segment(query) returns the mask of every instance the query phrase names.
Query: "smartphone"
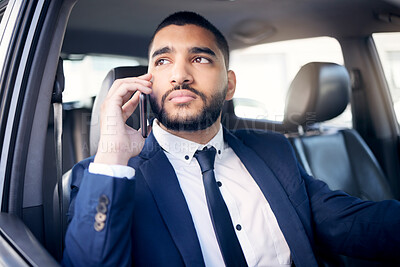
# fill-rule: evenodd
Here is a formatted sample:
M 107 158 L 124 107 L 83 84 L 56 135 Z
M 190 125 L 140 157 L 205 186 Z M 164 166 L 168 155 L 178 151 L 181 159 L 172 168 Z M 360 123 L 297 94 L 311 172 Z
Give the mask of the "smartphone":
M 148 117 L 147 119 L 148 109 L 147 105 L 148 101 L 148 95 L 141 93 L 139 99 L 140 99 L 139 103 L 140 115 L 140 123 L 141 133 L 144 138 L 146 138 L 148 134 Z

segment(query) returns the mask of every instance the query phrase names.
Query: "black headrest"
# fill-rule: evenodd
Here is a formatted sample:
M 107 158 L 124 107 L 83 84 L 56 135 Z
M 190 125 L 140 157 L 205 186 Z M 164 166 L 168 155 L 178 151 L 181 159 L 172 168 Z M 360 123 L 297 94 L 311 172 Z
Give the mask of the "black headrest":
M 334 118 L 342 113 L 345 109 L 349 101 L 350 80 L 349 75 L 345 67 L 334 63 L 313 62 L 305 65 L 298 72 L 291 84 L 287 95 L 284 118 L 284 124 L 288 129 L 292 128 L 296 128 L 300 125 L 306 128 L 312 124 L 329 120 Z
M 134 66 L 132 67 L 118 67 L 113 69 L 109 71 L 104 80 L 98 95 L 97 95 L 93 106 L 92 113 L 90 131 L 90 155 L 94 155 L 96 153 L 100 136 L 100 109 L 101 105 L 105 99 L 108 92 L 113 83 L 117 79 L 140 76 L 147 73 L 147 66 Z M 134 125 L 130 125 L 138 130 L 139 127 L 139 122 L 136 117 L 134 121 Z

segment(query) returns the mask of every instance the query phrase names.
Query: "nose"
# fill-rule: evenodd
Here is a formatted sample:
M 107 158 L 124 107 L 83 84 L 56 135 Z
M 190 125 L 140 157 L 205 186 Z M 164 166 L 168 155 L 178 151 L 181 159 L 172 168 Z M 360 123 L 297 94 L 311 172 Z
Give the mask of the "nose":
M 172 69 L 171 77 L 170 81 L 173 87 L 174 86 L 181 85 L 185 83 L 190 85 L 193 81 L 193 77 L 190 70 L 190 66 L 183 60 L 178 60 L 174 63 L 174 67 Z

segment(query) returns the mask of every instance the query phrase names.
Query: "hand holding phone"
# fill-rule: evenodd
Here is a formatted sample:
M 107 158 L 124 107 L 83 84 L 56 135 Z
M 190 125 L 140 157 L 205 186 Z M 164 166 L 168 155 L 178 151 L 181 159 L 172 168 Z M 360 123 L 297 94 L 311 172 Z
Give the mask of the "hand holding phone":
M 141 151 L 144 145 L 145 141 L 141 133 L 126 125 L 127 118 L 129 118 L 140 103 L 140 93 L 144 94 L 142 97 L 146 98 L 144 95 L 151 94 L 152 92 L 151 74 L 150 73 L 137 77 L 132 77 L 116 80 L 111 87 L 102 105 L 100 119 L 100 137 L 98 149 L 95 158 L 94 162 L 98 163 L 124 165 L 128 163 L 129 159 L 138 155 Z M 141 102 L 142 116 L 141 120 L 142 124 L 143 135 L 147 135 L 147 117 L 146 113 L 147 107 L 145 98 Z M 114 149 L 116 148 L 130 148 L 128 149 Z

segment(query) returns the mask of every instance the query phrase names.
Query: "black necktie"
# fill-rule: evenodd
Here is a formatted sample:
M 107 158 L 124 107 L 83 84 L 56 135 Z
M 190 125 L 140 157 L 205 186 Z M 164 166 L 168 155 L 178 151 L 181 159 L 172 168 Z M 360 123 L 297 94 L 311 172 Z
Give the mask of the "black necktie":
M 202 172 L 204 185 L 208 208 L 221 252 L 225 263 L 227 267 L 236 266 L 247 266 L 245 258 L 233 226 L 229 212 L 220 192 L 216 182 L 213 169 L 214 169 L 214 164 L 216 152 L 216 148 L 212 147 L 196 151 L 194 156 L 199 163 Z

